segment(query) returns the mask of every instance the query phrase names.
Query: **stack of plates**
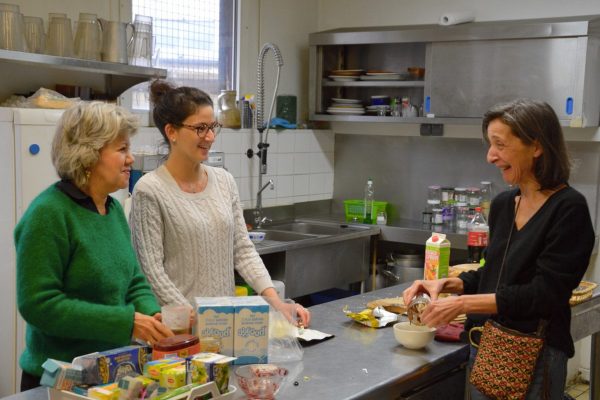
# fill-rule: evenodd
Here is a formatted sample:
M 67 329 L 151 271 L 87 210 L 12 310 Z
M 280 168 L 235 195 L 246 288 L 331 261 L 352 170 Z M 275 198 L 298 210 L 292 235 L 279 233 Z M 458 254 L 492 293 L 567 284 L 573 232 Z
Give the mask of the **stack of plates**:
M 396 72 L 368 72 L 360 77 L 361 80 L 370 81 L 374 81 L 385 80 L 383 81 L 392 80 L 405 80 L 408 74 L 404 74 Z
M 334 81 L 354 81 L 359 79 L 364 70 L 360 69 L 342 69 L 340 70 L 332 70 L 331 75 L 327 76 Z
M 328 114 L 341 115 L 361 115 L 365 113 L 365 109 L 362 105 L 361 100 L 357 99 L 332 98 L 332 104 L 327 110 Z

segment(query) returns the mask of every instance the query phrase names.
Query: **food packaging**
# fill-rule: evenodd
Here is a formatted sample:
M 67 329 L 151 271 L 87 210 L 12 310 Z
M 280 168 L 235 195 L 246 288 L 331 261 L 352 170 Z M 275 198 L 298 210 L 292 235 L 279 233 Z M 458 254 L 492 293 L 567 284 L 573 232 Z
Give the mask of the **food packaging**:
M 219 337 L 221 341 L 221 354 L 233 356 L 234 336 L 233 338 L 234 320 L 234 306 L 232 302 L 232 297 L 195 297 L 197 313 L 197 327 L 196 332 L 199 337 Z
M 425 247 L 424 280 L 432 280 L 444 278 L 448 277 L 448 272 L 450 256 L 450 241 L 447 239 L 445 234 L 437 233 L 433 232 L 431 237 L 427 241 Z
M 95 385 L 108 383 L 118 381 L 121 377 L 129 374 L 133 372 L 141 374 L 144 368 L 144 364 L 148 361 L 152 349 L 148 346 L 131 345 L 101 352 L 93 353 L 77 357 L 73 360 L 73 364 L 80 365 L 85 370 L 84 377 L 85 383 Z
M 269 321 L 269 304 L 260 296 L 248 296 L 246 297 L 234 297 L 232 301 L 234 305 L 234 335 L 233 340 L 234 349 L 233 354 L 236 358 L 233 364 L 247 364 L 268 363 Z
M 164 358 L 180 357 L 184 358 L 200 352 L 200 344 L 198 336 L 187 334 L 182 334 L 164 338 L 154 344 L 152 354 L 152 360 L 158 360 Z
M 83 369 L 81 366 L 52 359 L 48 359 L 41 365 L 44 370 L 40 383 L 44 386 L 52 387 L 59 390 L 71 390 L 72 387 L 83 383 Z

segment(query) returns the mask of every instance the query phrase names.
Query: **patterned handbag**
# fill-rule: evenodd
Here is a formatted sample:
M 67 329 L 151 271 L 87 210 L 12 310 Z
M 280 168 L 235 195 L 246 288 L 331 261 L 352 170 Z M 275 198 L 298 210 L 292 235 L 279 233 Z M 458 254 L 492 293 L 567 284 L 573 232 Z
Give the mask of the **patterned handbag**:
M 535 369 L 536 363 L 542 349 L 544 342 L 543 338 L 537 334 L 527 334 L 507 328 L 492 320 L 488 320 L 483 327 L 477 327 L 470 330 L 469 335 L 475 330 L 482 330 L 482 335 L 478 346 L 471 342 L 479 349 L 470 376 L 470 383 L 476 387 L 480 392 L 493 399 L 525 399 Z
M 548 321 L 540 320 L 537 332 L 533 334 L 527 334 L 503 326 L 492 319 L 486 321 L 483 327 L 474 327 L 469 332 L 469 339 L 472 345 L 479 349 L 469 378 L 470 383 L 486 396 L 495 399 L 525 399 L 531 382 L 537 361 L 544 344 L 543 334 Z M 496 292 L 498 287 L 503 270 L 507 253 L 515 223 L 514 218 L 500 268 Z M 482 332 L 479 344 L 474 343 L 471 336 L 474 331 Z M 515 219 L 520 205 L 520 198 L 515 209 Z

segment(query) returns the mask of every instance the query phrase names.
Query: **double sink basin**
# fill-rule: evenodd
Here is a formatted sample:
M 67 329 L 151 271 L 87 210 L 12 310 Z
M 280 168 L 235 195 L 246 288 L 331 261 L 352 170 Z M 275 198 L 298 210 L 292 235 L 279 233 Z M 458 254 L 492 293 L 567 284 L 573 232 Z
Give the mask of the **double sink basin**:
M 264 240 L 255 243 L 255 247 L 259 250 L 274 247 L 294 247 L 312 242 L 330 242 L 356 235 L 361 236 L 375 228 L 368 226 L 341 224 L 340 223 L 297 219 L 297 220 L 282 222 L 274 222 L 255 230 L 265 233 Z

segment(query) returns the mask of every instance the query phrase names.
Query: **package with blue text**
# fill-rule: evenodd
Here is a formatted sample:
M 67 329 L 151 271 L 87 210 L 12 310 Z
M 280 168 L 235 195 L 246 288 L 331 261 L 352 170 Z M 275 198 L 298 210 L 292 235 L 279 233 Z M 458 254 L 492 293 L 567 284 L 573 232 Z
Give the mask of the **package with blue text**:
M 234 323 L 234 308 L 231 297 L 195 297 L 197 316 L 196 334 L 200 337 L 219 337 L 221 340 L 221 348 L 220 353 L 224 355 L 233 356 L 234 351 L 234 339 L 233 335 Z
M 268 342 L 269 320 L 269 304 L 260 296 L 245 296 L 243 297 L 236 297 L 232 299 L 235 308 L 234 329 L 234 356 L 237 357 L 233 364 L 243 364 L 268 363 Z

